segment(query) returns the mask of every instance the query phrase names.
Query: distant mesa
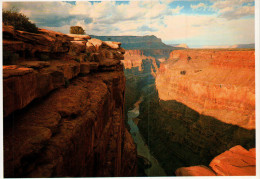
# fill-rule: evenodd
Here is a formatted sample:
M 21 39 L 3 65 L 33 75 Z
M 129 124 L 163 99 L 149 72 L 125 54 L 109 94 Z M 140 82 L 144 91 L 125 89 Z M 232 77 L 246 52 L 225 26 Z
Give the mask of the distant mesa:
M 171 44 L 169 45 L 174 47 L 181 48 L 185 48 L 186 49 L 190 47 L 186 44 L 184 43 L 181 44 Z
M 216 45 L 210 46 L 203 46 L 202 48 L 212 49 L 225 48 L 253 48 L 254 49 L 255 48 L 255 44 L 253 43 L 251 44 L 240 44 L 230 45 L 214 46 Z

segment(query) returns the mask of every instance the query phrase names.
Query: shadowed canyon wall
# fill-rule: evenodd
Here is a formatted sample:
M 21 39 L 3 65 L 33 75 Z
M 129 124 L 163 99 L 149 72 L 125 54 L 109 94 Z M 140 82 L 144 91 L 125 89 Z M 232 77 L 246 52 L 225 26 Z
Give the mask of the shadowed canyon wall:
M 123 71 L 123 67 L 121 63 L 125 50 L 120 47 L 121 43 L 91 39 L 86 35 L 67 35 L 52 31 L 40 29 L 40 33 L 36 34 L 15 30 L 10 26 L 3 26 L 3 35 L 4 61 L 6 65 L 3 66 L 4 116 L 4 177 L 86 177 L 136 176 L 137 155 L 135 145 L 131 136 L 125 127 L 124 118 L 125 77 Z

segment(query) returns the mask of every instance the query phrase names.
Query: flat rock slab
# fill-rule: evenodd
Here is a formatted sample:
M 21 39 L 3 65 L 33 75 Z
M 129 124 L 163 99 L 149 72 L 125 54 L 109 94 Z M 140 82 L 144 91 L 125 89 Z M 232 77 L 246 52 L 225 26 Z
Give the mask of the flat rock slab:
M 30 68 L 38 69 L 50 66 L 50 62 L 40 61 L 26 61 L 19 63 L 19 65 Z
M 4 79 L 7 78 L 14 76 L 22 76 L 26 74 L 34 72 L 33 71 L 33 69 L 24 67 L 21 67 L 17 65 L 12 65 L 8 66 L 3 66 L 3 77 Z
M 85 35 L 73 34 L 66 34 L 70 37 L 73 37 L 75 41 L 76 40 L 86 40 L 86 42 L 89 38 L 90 39 L 92 38 L 88 35 Z

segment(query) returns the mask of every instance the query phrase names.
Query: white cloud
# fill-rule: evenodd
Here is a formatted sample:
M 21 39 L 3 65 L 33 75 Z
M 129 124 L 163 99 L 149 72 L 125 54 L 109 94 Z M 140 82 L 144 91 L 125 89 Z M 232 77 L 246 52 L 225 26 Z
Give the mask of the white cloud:
M 229 19 L 238 19 L 242 17 L 253 15 L 254 15 L 254 7 L 251 3 L 255 1 L 253 0 L 223 0 L 219 1 L 213 1 L 213 5 L 210 8 L 218 12 L 220 17 L 223 17 Z M 248 3 L 250 4 L 245 4 Z
M 190 7 L 194 10 L 203 9 L 204 11 L 207 7 L 204 3 L 200 3 L 196 5 L 191 5 Z
M 155 35 L 165 40 L 172 40 L 184 42 L 191 40 L 198 42 L 205 42 L 218 45 L 217 42 L 230 42 L 241 41 L 235 43 L 242 43 L 242 41 L 250 41 L 249 43 L 254 41 L 254 19 L 238 19 L 250 14 L 254 14 L 254 6 L 245 5 L 243 4 L 253 2 L 250 0 L 237 0 L 229 1 L 225 0 L 219 1 L 211 1 L 214 3 L 210 8 L 215 10 L 219 14 L 211 15 L 200 15 L 197 13 L 191 15 L 180 14 L 184 7 L 179 4 L 173 8 L 169 8 L 169 3 L 179 0 L 168 0 L 166 4 L 165 1 L 149 1 L 131 1 L 127 3 L 118 4 L 113 1 L 103 1 L 99 3 L 93 3 L 86 1 L 77 1 L 75 5 L 60 1 L 52 2 L 21 2 L 3 3 L 3 8 L 9 8 L 13 5 L 17 6 L 24 13 L 41 27 L 65 33 L 68 33 L 71 25 L 79 25 L 83 27 L 88 34 L 99 35 Z M 209 8 L 204 2 L 189 6 L 195 10 L 200 10 Z

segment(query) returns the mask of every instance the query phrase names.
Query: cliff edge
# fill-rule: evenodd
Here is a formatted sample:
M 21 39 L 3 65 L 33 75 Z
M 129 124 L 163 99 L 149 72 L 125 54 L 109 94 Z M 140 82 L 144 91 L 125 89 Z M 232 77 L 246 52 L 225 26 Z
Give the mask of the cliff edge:
M 121 63 L 125 50 L 120 47 L 121 43 L 94 39 L 87 35 L 68 35 L 44 29 L 40 29 L 38 34 L 15 30 L 10 26 L 3 26 L 3 40 L 4 58 L 3 75 L 4 129 L 4 177 L 89 177 L 136 176 L 136 150 L 134 142 L 124 125 L 124 104 L 125 82 L 123 67 Z

